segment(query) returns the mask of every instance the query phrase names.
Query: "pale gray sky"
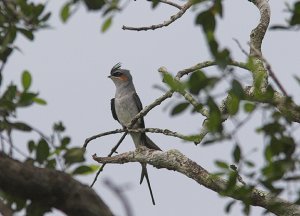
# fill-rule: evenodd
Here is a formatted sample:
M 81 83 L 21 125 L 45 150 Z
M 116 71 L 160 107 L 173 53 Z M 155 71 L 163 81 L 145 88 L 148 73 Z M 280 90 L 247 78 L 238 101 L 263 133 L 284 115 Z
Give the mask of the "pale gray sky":
M 53 11 L 51 22 L 53 29 L 39 31 L 33 44 L 22 38 L 18 38 L 18 45 L 24 53 L 15 52 L 9 61 L 5 71 L 4 81 L 6 85 L 13 80 L 19 82 L 23 69 L 27 69 L 33 74 L 33 86 L 48 103 L 47 107 L 37 106 L 18 113 L 18 118 L 32 122 L 45 133 L 50 133 L 53 121 L 62 120 L 67 128 L 67 132 L 72 138 L 72 145 L 81 146 L 86 138 L 92 135 L 120 127 L 110 114 L 110 99 L 114 96 L 115 88 L 112 82 L 107 77 L 112 66 L 118 62 L 123 62 L 123 67 L 131 70 L 137 90 L 144 105 L 147 105 L 163 93 L 153 88 L 154 84 L 161 84 L 161 78 L 157 71 L 160 66 L 164 66 L 174 73 L 181 69 L 192 66 L 198 62 L 211 59 L 201 29 L 193 23 L 197 10 L 188 12 L 179 20 L 168 27 L 154 31 L 140 32 L 122 31 L 122 24 L 135 26 L 155 24 L 169 18 L 177 9 L 164 5 L 159 6 L 157 10 L 152 11 L 149 1 L 131 1 L 128 7 L 114 19 L 113 25 L 105 35 L 100 32 L 100 27 L 103 21 L 99 13 L 86 13 L 85 8 L 81 8 L 65 25 L 60 22 L 58 14 L 63 1 L 49 1 L 49 9 Z M 200 186 L 181 174 L 165 170 L 158 170 L 148 166 L 149 173 L 157 205 L 153 207 L 146 184 L 139 186 L 140 164 L 127 164 L 125 165 L 110 165 L 105 168 L 94 188 L 117 215 L 125 215 L 120 202 L 103 184 L 103 179 L 108 178 L 118 185 L 131 185 L 126 193 L 136 215 L 148 216 L 153 215 L 224 215 L 224 204 L 231 200 L 222 198 L 215 193 Z M 299 88 L 291 75 L 299 73 L 296 66 L 300 60 L 299 49 L 299 32 L 267 32 L 263 47 L 263 53 L 290 94 L 296 96 Z M 232 38 L 237 38 L 246 50 L 250 31 L 256 25 L 259 18 L 258 10 L 249 1 L 231 0 L 225 2 L 224 19 L 218 22 L 218 39 L 222 45 L 228 47 L 237 60 L 245 60 L 244 56 L 235 43 Z M 151 138 L 164 150 L 176 148 L 211 172 L 217 170 L 213 162 L 217 159 L 231 162 L 232 143 L 205 147 L 183 142 L 175 138 L 160 135 L 150 134 Z M 188 112 L 172 119 L 169 114 L 170 110 L 164 111 L 165 104 L 151 111 L 145 118 L 146 126 L 151 127 L 167 128 L 186 134 L 195 133 L 201 128 L 202 118 Z M 246 152 L 256 147 L 262 147 L 262 138 L 248 132 L 261 122 L 261 115 L 256 115 L 250 125 L 242 129 L 239 138 Z M 106 136 L 89 144 L 87 158 L 96 152 L 98 156 L 107 155 L 121 135 Z M 284 19 L 284 1 L 270 0 L 272 15 L 271 23 L 281 23 Z M 119 152 L 131 150 L 134 146 L 130 138 L 127 138 L 120 148 Z M 18 133 L 15 138 L 19 145 L 27 146 L 23 135 Z M 235 207 L 230 215 L 241 215 L 240 208 Z M 80 179 L 89 185 L 94 175 Z M 257 161 L 261 161 L 261 152 L 257 151 L 253 157 Z M 261 209 L 254 207 L 251 215 L 260 215 Z M 210 69 L 209 72 L 214 73 L 215 69 Z M 88 163 L 95 163 L 89 158 Z M 241 75 L 248 72 L 240 71 Z M 298 94 L 296 101 L 300 99 Z

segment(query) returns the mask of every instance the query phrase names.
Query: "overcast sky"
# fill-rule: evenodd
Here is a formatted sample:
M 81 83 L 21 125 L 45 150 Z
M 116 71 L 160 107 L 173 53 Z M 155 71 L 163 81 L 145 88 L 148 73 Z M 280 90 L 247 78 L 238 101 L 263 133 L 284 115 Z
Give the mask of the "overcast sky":
M 154 31 L 140 32 L 125 31 L 121 29 L 122 25 L 141 26 L 159 23 L 169 18 L 178 9 L 164 5 L 152 12 L 149 1 L 131 1 L 127 8 L 113 20 L 113 25 L 104 35 L 100 31 L 103 20 L 99 13 L 87 13 L 83 6 L 66 24 L 62 24 L 58 15 L 63 1 L 49 1 L 48 9 L 53 11 L 51 22 L 52 29 L 40 31 L 32 43 L 23 38 L 18 37 L 18 46 L 22 49 L 22 53 L 17 52 L 11 57 L 5 70 L 4 83 L 6 85 L 13 81 L 19 84 L 22 71 L 27 68 L 33 75 L 33 89 L 39 92 L 41 97 L 47 100 L 48 106 L 36 106 L 18 113 L 18 118 L 32 123 L 38 128 L 46 133 L 50 133 L 53 121 L 63 120 L 74 146 L 81 146 L 86 138 L 97 133 L 119 128 L 118 122 L 114 121 L 110 112 L 110 99 L 114 96 L 115 88 L 112 82 L 107 77 L 112 66 L 118 62 L 122 62 L 124 68 L 131 70 L 136 88 L 144 106 L 152 102 L 163 93 L 152 86 L 156 84 L 163 85 L 157 69 L 161 66 L 165 66 L 174 74 L 179 70 L 206 60 L 211 60 L 201 29 L 193 23 L 198 10 L 192 10 L 168 27 Z M 158 170 L 148 165 L 148 170 L 157 206 L 152 206 L 147 184 L 139 185 L 140 164 L 128 164 L 124 165 L 111 165 L 107 166 L 94 187 L 99 194 L 111 208 L 116 215 L 125 215 L 120 202 L 103 184 L 103 179 L 109 179 L 119 186 L 130 186 L 125 191 L 136 215 L 148 216 L 153 215 L 224 215 L 224 205 L 231 200 L 225 199 L 178 173 L 165 170 Z M 299 88 L 291 75 L 299 73 L 297 65 L 300 61 L 299 48 L 299 32 L 272 32 L 268 31 L 263 44 L 263 53 L 289 93 L 299 99 L 295 96 Z M 245 61 L 245 57 L 232 39 L 237 38 L 246 50 L 250 31 L 258 22 L 259 12 L 249 1 L 230 0 L 224 2 L 224 19 L 218 22 L 217 37 L 223 47 L 228 47 L 236 60 Z M 183 142 L 175 138 L 160 135 L 150 134 L 151 138 L 164 150 L 176 148 L 208 170 L 217 171 L 213 161 L 217 159 L 231 162 L 232 143 L 221 144 L 205 147 Z M 186 134 L 196 133 L 201 127 L 203 118 L 188 112 L 178 117 L 170 118 L 170 109 L 164 109 L 168 102 L 150 112 L 145 118 L 146 126 L 153 127 L 166 128 Z M 262 138 L 249 132 L 262 121 L 262 115 L 255 115 L 248 126 L 241 129 L 239 139 L 246 152 L 263 145 Z M 91 154 L 106 156 L 122 135 L 118 134 L 102 138 L 89 144 L 87 153 L 88 163 L 94 163 L 91 159 Z M 284 1 L 270 0 L 272 12 L 271 23 L 282 23 L 285 17 L 283 13 Z M 128 136 L 118 151 L 121 152 L 135 149 L 131 140 Z M 14 140 L 20 145 L 26 146 L 25 136 L 18 133 Z M 262 162 L 261 152 L 257 151 L 253 156 L 257 162 Z M 235 207 L 230 215 L 241 215 L 241 208 Z M 91 183 L 94 175 L 80 179 L 87 184 Z M 260 215 L 261 209 L 254 207 L 251 215 Z M 237 72 L 247 75 L 245 71 L 237 70 Z M 206 71 L 216 73 L 214 68 Z

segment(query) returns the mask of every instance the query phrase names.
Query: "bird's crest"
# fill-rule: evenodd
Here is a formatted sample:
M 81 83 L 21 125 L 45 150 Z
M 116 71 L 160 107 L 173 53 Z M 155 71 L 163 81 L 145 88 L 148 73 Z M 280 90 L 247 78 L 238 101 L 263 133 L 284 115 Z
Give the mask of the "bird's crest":
M 111 70 L 111 74 L 114 74 L 112 73 L 121 68 L 121 63 L 120 62 L 116 64 L 116 66 L 115 64 Z

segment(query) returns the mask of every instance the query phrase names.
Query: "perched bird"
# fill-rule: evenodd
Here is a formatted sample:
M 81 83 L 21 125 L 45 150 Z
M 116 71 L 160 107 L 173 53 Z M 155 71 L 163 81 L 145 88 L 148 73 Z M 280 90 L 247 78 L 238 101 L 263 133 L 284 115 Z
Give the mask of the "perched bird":
M 111 70 L 111 75 L 109 76 L 115 84 L 116 88 L 115 98 L 111 99 L 111 109 L 113 117 L 116 120 L 124 127 L 128 127 L 131 121 L 142 109 L 142 104 L 139 97 L 136 92 L 133 82 L 132 77 L 129 71 L 125 69 L 121 69 L 121 63 L 117 63 Z M 162 150 L 144 133 L 129 132 L 137 149 L 140 146 L 145 146 L 151 149 Z M 153 195 L 146 166 L 147 165 L 141 162 L 142 168 L 140 183 L 141 184 L 145 176 L 147 182 L 151 197 L 153 205 L 155 205 L 155 201 Z M 143 118 L 140 118 L 133 126 L 134 129 L 141 128 L 145 128 L 145 126 Z

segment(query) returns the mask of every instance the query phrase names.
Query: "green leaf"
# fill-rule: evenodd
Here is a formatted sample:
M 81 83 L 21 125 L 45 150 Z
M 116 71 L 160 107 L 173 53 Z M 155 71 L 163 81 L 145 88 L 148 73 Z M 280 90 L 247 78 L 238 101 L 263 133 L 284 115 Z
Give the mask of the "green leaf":
M 216 166 L 217 166 L 222 169 L 229 169 L 229 165 L 225 162 L 224 161 L 216 160 L 215 162 Z
M 69 2 L 65 4 L 62 8 L 60 14 L 61 19 L 64 23 L 67 22 L 67 21 L 69 18 L 71 14 L 70 11 L 70 4 Z
M 205 73 L 199 70 L 195 72 L 190 76 L 188 83 L 190 92 L 195 95 L 198 95 L 200 91 L 201 90 L 207 86 L 209 84 L 208 79 L 205 74 Z
M 19 99 L 18 104 L 19 106 L 23 106 L 25 107 L 31 105 L 32 105 L 34 98 L 39 94 L 35 93 L 27 92 L 22 92 Z
M 26 132 L 30 132 L 32 129 L 30 126 L 25 123 L 21 122 L 14 122 L 16 123 L 11 123 L 12 128 Z
M 211 10 L 209 10 L 199 13 L 196 19 L 196 24 L 198 24 L 202 26 L 204 31 L 207 32 L 213 32 L 215 29 L 216 23 L 215 18 Z
M 47 168 L 51 169 L 55 169 L 56 167 L 56 160 L 54 159 L 50 159 L 52 160 L 48 160 L 46 166 Z
M 112 17 L 110 17 L 106 19 L 102 25 L 101 30 L 102 32 L 106 32 L 110 27 L 112 23 Z
M 298 1 L 296 2 L 295 2 L 292 16 L 289 22 L 291 26 L 298 25 L 300 24 L 300 2 Z
M 28 149 L 30 153 L 32 153 L 34 149 L 35 151 L 36 147 L 36 146 L 33 140 L 30 140 L 27 145 L 28 145 Z
M 63 156 L 65 160 L 66 163 L 68 164 L 72 164 L 85 161 L 84 156 L 84 150 L 81 148 L 75 147 L 77 148 L 72 148 L 68 150 L 67 151 Z
M 26 38 L 32 41 L 34 38 L 33 32 L 30 30 L 25 29 L 21 28 L 19 28 L 18 31 L 22 33 Z
M 8 101 L 12 102 L 16 97 L 17 93 L 17 87 L 14 85 L 10 85 L 5 91 L 2 96 L 1 101 L 3 100 L 4 101 Z
M 247 103 L 244 104 L 244 108 L 245 112 L 250 113 L 254 111 L 256 107 L 256 105 L 252 103 L 247 102 Z
M 248 166 L 250 168 L 256 167 L 255 166 L 255 165 L 252 161 L 246 160 L 245 162 L 244 160 L 244 164 Z
M 164 73 L 163 74 L 163 82 L 164 82 L 173 90 L 179 92 L 183 92 L 185 88 L 183 84 L 178 80 L 177 80 L 170 74 L 166 72 Z
M 43 17 L 42 17 L 40 21 L 42 22 L 46 22 L 50 17 L 51 16 L 51 12 L 46 13 Z
M 65 127 L 61 121 L 59 122 L 54 124 L 53 126 L 53 130 L 56 132 L 64 132 L 65 131 Z
M 236 202 L 236 200 L 233 200 L 231 201 L 226 205 L 225 210 L 226 213 L 230 213 L 231 209 Z
M 30 71 L 25 70 L 22 75 L 22 86 L 23 84 L 24 91 L 28 90 L 31 84 L 32 80 L 31 76 L 29 72 Z
M 102 8 L 106 3 L 104 0 L 84 0 L 84 1 L 86 5 L 89 10 L 98 10 Z
M 78 166 L 77 169 L 76 167 L 72 173 L 72 175 L 86 175 L 91 174 L 98 170 L 101 167 L 97 165 L 92 165 L 88 166 L 84 165 L 80 165 L 82 166 Z
M 237 96 L 239 99 L 243 99 L 245 97 L 244 90 L 242 86 L 237 80 L 233 80 L 232 83 L 232 88 L 230 92 Z
M 230 97 L 226 104 L 227 109 L 230 115 L 234 115 L 239 111 L 239 107 L 240 99 L 234 94 L 230 93 Z
M 48 143 L 43 139 L 41 139 L 38 144 L 36 150 L 36 160 L 41 164 L 48 158 L 50 151 Z
M 181 103 L 179 104 L 178 104 L 172 109 L 171 114 L 172 115 L 176 115 L 184 111 L 189 105 L 189 103 Z
M 35 98 L 32 99 L 34 103 L 35 102 L 36 104 L 43 105 L 47 105 L 47 102 L 43 99 L 35 97 Z
M 64 137 L 61 141 L 61 147 L 65 148 L 69 143 L 70 145 L 71 138 L 69 137 Z
M 207 125 L 209 130 L 212 132 L 221 132 L 223 128 L 222 125 L 222 116 L 219 108 L 213 99 L 214 98 L 209 97 L 207 101 L 207 105 L 209 106 L 209 117 L 207 121 Z
M 236 145 L 234 149 L 233 154 L 234 161 L 235 163 L 239 163 L 239 162 L 241 158 L 241 150 L 239 146 L 240 145 Z
M 152 0 L 152 9 L 154 9 L 159 5 L 160 1 L 158 0 Z

